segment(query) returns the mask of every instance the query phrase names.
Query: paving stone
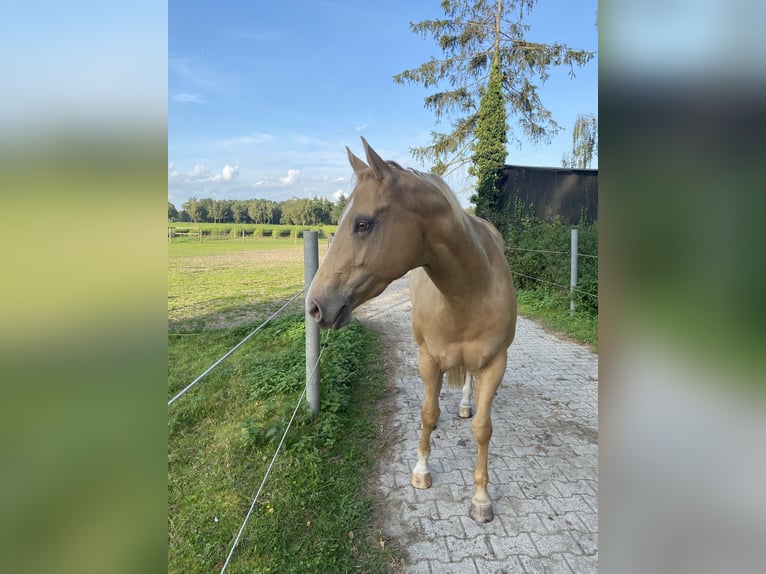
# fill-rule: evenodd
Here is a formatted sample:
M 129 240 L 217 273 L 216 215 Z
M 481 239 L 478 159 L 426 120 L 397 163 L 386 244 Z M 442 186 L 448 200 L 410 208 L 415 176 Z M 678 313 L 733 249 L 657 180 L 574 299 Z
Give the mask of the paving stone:
M 518 557 L 526 574 L 572 574 L 573 571 L 562 554 L 553 554 L 553 555 L 536 558 L 523 555 Z
M 430 564 L 431 574 L 481 574 L 477 569 L 473 559 L 471 558 L 466 558 L 466 559 L 453 563 L 447 563 L 436 561 L 431 561 Z
M 481 574 L 598 572 L 598 357 L 583 346 L 559 339 L 523 317 L 518 319 L 516 339 L 510 349 L 506 375 L 492 403 L 493 433 L 489 449 L 489 492 L 493 501 L 494 521 L 477 525 L 467 514 L 474 489 L 472 476 L 477 454 L 470 421 L 456 417 L 461 391 L 444 387 L 440 395 L 441 415 L 431 439 L 432 488 L 417 490 L 410 485 L 411 472 L 417 461 L 423 391 L 417 364 L 417 349 L 411 334 L 407 275 L 355 313 L 368 326 L 380 332 L 386 350 L 391 398 L 386 409 L 392 413 L 385 433 L 389 440 L 375 470 L 379 513 L 378 524 L 385 536 L 395 539 L 408 552 L 407 574 L 477 573 Z

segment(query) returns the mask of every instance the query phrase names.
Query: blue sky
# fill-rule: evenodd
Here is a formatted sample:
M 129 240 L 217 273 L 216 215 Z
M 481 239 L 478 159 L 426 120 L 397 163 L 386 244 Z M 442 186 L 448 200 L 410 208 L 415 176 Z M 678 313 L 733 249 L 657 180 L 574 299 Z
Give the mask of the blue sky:
M 258 2 L 219 2 L 170 0 L 168 16 L 168 197 L 178 208 L 191 196 L 233 199 L 265 198 L 279 201 L 293 197 L 324 197 L 334 200 L 338 193 L 351 193 L 351 170 L 346 158 L 345 145 L 361 155 L 360 134 L 383 156 L 406 166 L 427 169 L 412 158 L 408 149 L 429 143 L 431 130 L 446 130 L 422 104 L 429 92 L 417 85 L 395 85 L 391 76 L 443 54 L 434 42 L 411 33 L 408 22 L 443 17 L 439 0 L 371 2 L 350 0 Z M 596 57 L 570 80 L 566 69 L 555 70 L 540 92 L 544 102 L 564 129 L 549 146 L 524 143 L 521 148 L 509 146 L 507 164 L 560 166 L 562 155 L 571 148 L 571 129 L 578 113 L 598 113 Z M 573 48 L 597 51 L 596 1 L 541 0 L 528 20 L 531 40 L 566 43 Z M 468 180 L 460 173 L 448 179 L 464 205 L 468 205 Z

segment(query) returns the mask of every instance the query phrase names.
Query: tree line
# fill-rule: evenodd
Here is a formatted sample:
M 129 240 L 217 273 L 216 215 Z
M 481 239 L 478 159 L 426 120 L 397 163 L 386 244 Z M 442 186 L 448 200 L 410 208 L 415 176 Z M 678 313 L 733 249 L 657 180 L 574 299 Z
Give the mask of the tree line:
M 182 205 L 180 211 L 169 200 L 168 205 L 168 222 L 214 223 L 244 223 L 302 225 L 337 224 L 345 205 L 346 198 L 342 195 L 336 203 L 325 199 L 308 199 L 294 198 L 279 202 L 263 199 L 235 200 L 205 198 L 199 199 L 192 197 Z

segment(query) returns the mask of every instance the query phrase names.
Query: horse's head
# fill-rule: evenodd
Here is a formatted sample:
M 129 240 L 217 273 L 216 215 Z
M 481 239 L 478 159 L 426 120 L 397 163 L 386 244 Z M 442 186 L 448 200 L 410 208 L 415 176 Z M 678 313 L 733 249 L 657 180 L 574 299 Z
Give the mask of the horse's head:
M 308 313 L 323 328 L 342 328 L 350 322 L 353 309 L 379 294 L 394 280 L 402 276 L 409 270 L 423 264 L 420 259 L 422 216 L 408 208 L 408 196 L 412 186 L 408 172 L 383 160 L 362 138 L 366 153 L 367 163 L 358 158 L 347 148 L 350 163 L 357 177 L 357 183 L 347 202 L 330 249 L 319 267 L 306 299 Z

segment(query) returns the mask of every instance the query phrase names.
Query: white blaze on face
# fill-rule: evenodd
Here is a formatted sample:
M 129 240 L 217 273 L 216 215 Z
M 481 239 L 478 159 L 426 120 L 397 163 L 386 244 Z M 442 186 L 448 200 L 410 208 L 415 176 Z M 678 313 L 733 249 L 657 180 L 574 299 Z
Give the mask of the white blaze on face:
M 348 214 L 349 214 L 352 208 L 354 202 L 354 198 L 351 198 L 347 205 L 345 207 L 344 211 L 338 224 L 338 228 L 340 228 Z
M 337 229 L 339 230 L 347 216 L 350 212 L 353 205 L 354 200 L 352 197 L 346 205 L 339 221 Z M 332 249 L 333 244 L 331 242 L 329 250 L 333 250 Z

